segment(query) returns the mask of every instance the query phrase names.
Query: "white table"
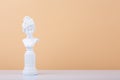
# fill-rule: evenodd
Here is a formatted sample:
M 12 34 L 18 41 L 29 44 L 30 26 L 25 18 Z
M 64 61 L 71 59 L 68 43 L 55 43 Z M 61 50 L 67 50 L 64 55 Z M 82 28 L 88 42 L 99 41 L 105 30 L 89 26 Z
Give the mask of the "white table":
M 24 76 L 22 75 L 22 71 L 20 70 L 0 70 L 0 80 L 120 80 L 120 70 L 39 70 L 39 75 L 35 76 Z

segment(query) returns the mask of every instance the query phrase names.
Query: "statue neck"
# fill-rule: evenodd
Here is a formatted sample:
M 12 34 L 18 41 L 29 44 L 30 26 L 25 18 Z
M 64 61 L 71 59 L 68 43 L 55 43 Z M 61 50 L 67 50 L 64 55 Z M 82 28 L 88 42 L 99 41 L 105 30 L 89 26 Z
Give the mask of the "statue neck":
M 29 39 L 33 38 L 33 36 L 31 35 L 27 35 L 28 40 Z

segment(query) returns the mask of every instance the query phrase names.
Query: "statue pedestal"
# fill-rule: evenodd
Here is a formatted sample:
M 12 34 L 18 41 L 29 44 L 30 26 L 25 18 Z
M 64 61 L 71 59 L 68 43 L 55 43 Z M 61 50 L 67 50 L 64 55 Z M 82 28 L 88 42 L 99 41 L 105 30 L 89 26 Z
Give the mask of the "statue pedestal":
M 38 73 L 35 66 L 35 61 L 36 63 L 35 58 L 35 54 L 33 50 L 27 50 L 24 56 L 25 61 L 24 65 L 25 65 L 23 72 L 24 75 L 34 75 L 38 74 Z

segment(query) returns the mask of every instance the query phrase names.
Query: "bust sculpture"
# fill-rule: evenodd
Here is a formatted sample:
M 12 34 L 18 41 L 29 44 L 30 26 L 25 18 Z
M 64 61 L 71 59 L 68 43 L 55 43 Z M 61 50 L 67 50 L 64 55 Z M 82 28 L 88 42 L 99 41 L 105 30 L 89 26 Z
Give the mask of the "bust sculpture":
M 33 75 L 37 74 L 37 71 L 35 65 L 36 65 L 35 61 L 36 63 L 35 57 L 36 59 L 35 54 L 33 50 L 34 45 L 35 45 L 38 40 L 38 39 L 33 37 L 33 33 L 35 29 L 35 25 L 33 20 L 28 16 L 25 16 L 23 20 L 23 25 L 22 23 L 23 31 L 24 33 L 25 31 L 26 37 L 27 38 L 23 39 L 24 46 L 26 47 L 26 51 L 24 57 L 24 67 L 23 74 L 28 75 Z

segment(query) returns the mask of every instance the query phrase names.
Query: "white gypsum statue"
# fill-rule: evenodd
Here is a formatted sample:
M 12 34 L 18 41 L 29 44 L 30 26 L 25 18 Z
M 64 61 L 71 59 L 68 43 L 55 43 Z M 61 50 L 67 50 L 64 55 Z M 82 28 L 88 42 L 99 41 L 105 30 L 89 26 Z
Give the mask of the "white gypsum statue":
M 35 29 L 35 25 L 33 20 L 28 16 L 25 16 L 23 20 L 23 24 L 22 25 L 23 29 L 23 33 L 24 31 L 27 37 L 24 39 L 23 40 L 24 46 L 26 47 L 26 51 L 24 57 L 24 67 L 23 74 L 28 75 L 33 75 L 37 74 L 36 65 L 35 67 L 36 63 L 36 59 L 35 54 L 33 50 L 34 45 L 35 45 L 38 40 L 38 39 L 33 37 L 33 33 Z

